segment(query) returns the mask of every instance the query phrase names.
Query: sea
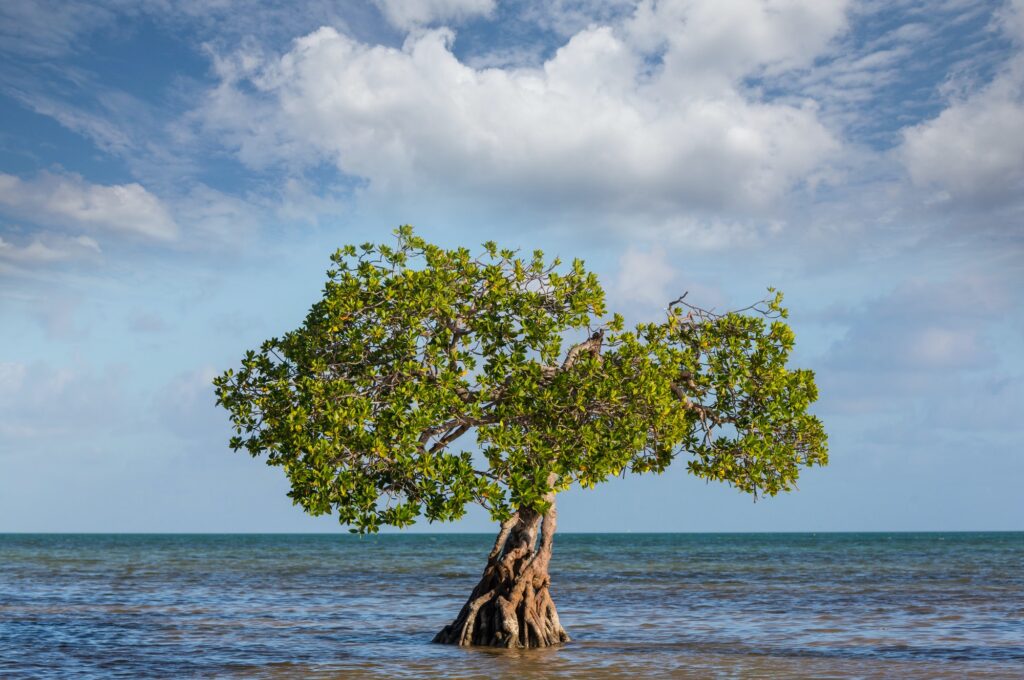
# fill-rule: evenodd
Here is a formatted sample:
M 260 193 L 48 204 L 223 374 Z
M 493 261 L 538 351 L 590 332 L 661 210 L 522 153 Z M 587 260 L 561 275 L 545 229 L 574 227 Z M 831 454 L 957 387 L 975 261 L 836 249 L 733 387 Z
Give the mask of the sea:
M 576 534 L 557 535 L 552 570 L 552 594 L 571 643 L 539 651 L 460 648 L 431 644 L 431 637 L 456 615 L 479 576 L 493 536 L 472 534 L 304 535 L 0 535 L 0 678 L 751 678 L 1024 678 L 1024 533 Z

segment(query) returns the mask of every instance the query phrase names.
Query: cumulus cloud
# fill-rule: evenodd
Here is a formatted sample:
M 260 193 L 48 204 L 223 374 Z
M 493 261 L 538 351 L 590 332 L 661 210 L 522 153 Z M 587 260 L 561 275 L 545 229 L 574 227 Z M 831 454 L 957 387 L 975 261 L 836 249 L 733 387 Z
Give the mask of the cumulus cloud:
M 77 175 L 59 175 L 44 173 L 31 180 L 25 180 L 13 175 L 0 173 L 0 206 L 10 212 L 31 220 L 65 227 L 90 228 L 137 236 L 159 241 L 173 240 L 177 236 L 178 228 L 165 205 L 138 183 L 118 185 L 102 185 L 89 183 Z
M 938 188 L 947 197 L 972 203 L 990 202 L 999 204 L 1018 200 L 1024 193 L 1024 103 L 1024 60 L 1018 59 L 1010 68 L 987 87 L 967 99 L 953 103 L 936 118 L 905 131 L 903 154 L 908 171 L 916 185 Z
M 374 0 L 392 24 L 399 28 L 408 29 L 413 27 L 443 22 L 461 21 L 469 17 L 490 15 L 494 11 L 496 4 L 495 0 Z
M 1024 193 L 1024 95 L 1024 57 L 1018 52 L 986 86 L 955 99 L 936 117 L 905 130 L 901 155 L 912 181 L 919 186 L 937 190 L 940 198 L 970 205 L 1002 205 L 1018 202 Z M 1018 0 L 1007 5 L 999 16 L 1004 33 L 1020 47 L 1024 40 L 1024 1 Z
M 538 68 L 472 68 L 452 54 L 453 33 L 445 29 L 413 33 L 400 49 L 364 44 L 327 27 L 297 40 L 292 50 L 276 59 L 247 50 L 216 61 L 221 81 L 195 115 L 203 129 L 216 136 L 250 166 L 335 164 L 341 172 L 369 180 L 369 193 L 395 200 L 407 196 L 457 196 L 584 211 L 589 214 L 676 214 L 681 210 L 737 211 L 746 215 L 765 212 L 796 186 L 814 179 L 840 145 L 820 121 L 813 100 L 771 102 L 746 92 L 742 79 L 766 70 L 805 65 L 843 24 L 843 2 L 739 2 L 732 4 L 694 2 L 651 5 L 627 27 L 593 26 L 579 32 Z M 708 19 L 707 34 L 691 26 Z

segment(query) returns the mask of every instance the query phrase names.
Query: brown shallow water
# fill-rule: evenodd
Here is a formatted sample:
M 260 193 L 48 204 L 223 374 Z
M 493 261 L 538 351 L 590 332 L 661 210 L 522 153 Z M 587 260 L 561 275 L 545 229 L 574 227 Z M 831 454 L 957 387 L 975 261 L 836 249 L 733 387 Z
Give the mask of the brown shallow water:
M 430 637 L 455 614 L 474 583 L 491 539 L 480 535 L 336 536 L 86 535 L 0 535 L 0 677 L 262 677 L 301 678 L 508 677 L 850 678 L 1024 677 L 1024 533 L 935 534 L 568 535 L 557 538 L 552 589 L 563 623 L 575 641 L 558 649 L 518 651 L 460 649 L 429 644 Z

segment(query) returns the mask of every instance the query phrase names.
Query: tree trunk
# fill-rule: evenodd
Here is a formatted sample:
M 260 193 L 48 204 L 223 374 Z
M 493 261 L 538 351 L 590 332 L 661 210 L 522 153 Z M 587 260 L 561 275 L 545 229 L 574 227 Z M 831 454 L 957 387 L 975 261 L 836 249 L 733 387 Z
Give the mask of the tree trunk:
M 549 510 L 544 515 L 523 507 L 507 521 L 503 523 L 481 579 L 456 619 L 435 636 L 434 643 L 520 648 L 548 647 L 566 642 L 570 639 L 560 624 L 556 609 L 549 592 L 550 577 L 548 571 L 556 525 L 556 512 L 552 493 Z M 538 546 L 538 532 L 543 534 Z

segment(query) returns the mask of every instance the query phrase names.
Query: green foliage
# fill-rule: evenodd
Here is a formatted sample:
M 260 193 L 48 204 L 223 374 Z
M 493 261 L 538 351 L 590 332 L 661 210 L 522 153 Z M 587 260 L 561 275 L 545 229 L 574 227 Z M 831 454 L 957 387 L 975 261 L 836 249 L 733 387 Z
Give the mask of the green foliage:
M 545 493 L 578 484 L 589 487 L 626 472 L 661 472 L 678 456 L 687 455 L 689 472 L 754 494 L 771 495 L 792 488 L 802 466 L 826 464 L 826 437 L 820 421 L 806 411 L 817 395 L 812 372 L 785 368 L 794 341 L 779 294 L 741 312 L 716 315 L 677 299 L 664 320 L 627 330 L 618 314 L 606 319 L 603 289 L 578 259 L 567 268 L 536 251 L 528 260 L 488 242 L 480 255 L 433 246 L 402 226 L 395 245 L 347 246 L 334 253 L 322 299 L 313 305 L 301 327 L 246 354 L 240 366 L 214 379 L 219 404 L 228 410 L 236 432 L 230 444 L 283 468 L 291 481 L 291 499 L 313 515 L 334 512 L 355 531 L 374 532 L 382 525 L 409 526 L 421 515 L 434 522 L 458 519 L 470 502 L 479 503 L 500 521 L 523 505 L 543 510 Z M 583 341 L 564 346 L 563 338 L 575 335 Z

